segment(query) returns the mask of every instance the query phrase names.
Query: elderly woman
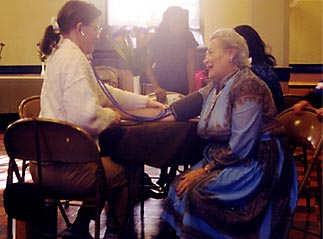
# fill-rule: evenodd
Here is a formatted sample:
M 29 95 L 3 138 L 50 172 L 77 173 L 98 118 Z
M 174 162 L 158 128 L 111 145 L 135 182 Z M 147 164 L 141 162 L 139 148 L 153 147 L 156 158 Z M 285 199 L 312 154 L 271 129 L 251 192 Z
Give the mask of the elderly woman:
M 251 71 L 248 59 L 249 55 L 248 48 L 244 39 L 232 29 L 220 29 L 212 34 L 204 62 L 209 70 L 209 78 L 213 80 L 192 97 L 202 104 L 198 126 L 198 134 L 207 141 L 202 160 L 182 175 L 178 176 L 173 182 L 170 189 L 162 217 L 175 231 L 180 238 L 277 238 L 287 238 L 297 200 L 296 177 L 295 164 L 288 152 L 287 146 L 284 140 L 284 129 L 275 118 L 276 111 L 272 96 L 265 82 L 261 80 Z M 184 119 L 175 112 L 174 117 Z M 192 118 L 200 113 L 196 111 Z M 161 237 L 165 237 L 161 231 Z

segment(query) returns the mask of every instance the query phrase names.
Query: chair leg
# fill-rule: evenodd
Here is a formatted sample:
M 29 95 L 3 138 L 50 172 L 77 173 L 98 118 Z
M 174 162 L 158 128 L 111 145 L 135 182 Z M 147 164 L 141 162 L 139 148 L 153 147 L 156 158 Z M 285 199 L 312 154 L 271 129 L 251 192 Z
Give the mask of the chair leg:
M 65 222 L 67 228 L 69 228 L 73 225 L 72 224 L 69 219 L 65 211 L 61 202 L 57 202 L 58 206 L 58 207 L 63 218 Z
M 322 180 L 322 161 L 318 160 L 317 163 L 316 167 L 317 169 L 317 176 L 318 196 L 319 213 L 320 225 L 320 230 L 321 238 L 323 234 L 322 229 L 323 231 L 322 215 L 323 211 L 322 204 L 322 193 L 323 189 Z
M 298 193 L 300 194 L 306 185 L 307 182 L 309 178 L 314 167 L 316 167 L 317 171 L 318 189 L 319 190 L 318 195 L 319 204 L 320 216 L 320 224 L 321 222 L 320 229 L 321 229 L 320 233 L 321 235 L 318 235 L 314 233 L 312 233 L 303 229 L 298 228 L 294 228 L 300 231 L 302 231 L 308 234 L 310 234 L 314 236 L 322 236 L 322 208 L 321 202 L 322 198 L 322 171 L 320 161 L 317 157 L 314 157 L 311 161 L 305 174 L 303 179 L 300 184 L 298 188 Z
M 126 170 L 128 185 L 128 204 L 129 216 L 128 221 L 126 227 L 127 227 L 126 230 L 128 235 L 131 235 L 132 233 L 134 222 L 134 203 L 133 199 L 134 191 L 134 186 L 135 186 L 132 179 L 133 179 L 133 171 L 131 167 L 132 166 L 128 166 Z M 141 166 L 144 168 L 144 165 Z
M 95 217 L 95 233 L 94 238 L 96 239 L 100 239 L 100 222 L 101 212 L 100 208 L 96 208 Z
M 138 194 L 138 196 L 140 200 L 140 216 L 142 221 L 143 221 L 144 215 L 144 203 L 145 199 L 143 194 L 142 196 L 142 193 L 144 189 L 145 185 L 141 184 L 139 186 L 140 188 Z
M 13 237 L 13 219 L 10 217 L 8 217 L 7 224 L 7 237 L 8 239 L 12 239 Z
M 310 185 L 309 176 L 308 179 L 306 181 L 306 185 L 305 187 L 307 188 L 306 195 L 306 208 L 307 212 L 311 212 L 310 197 Z M 304 171 L 304 175 L 305 175 L 308 169 L 307 154 L 307 149 L 305 148 L 303 148 L 303 153 L 302 157 L 303 155 Z
M 308 180 L 312 171 L 314 166 L 316 166 L 317 162 L 318 162 L 318 158 L 313 158 L 307 170 L 301 183 L 302 184 L 300 184 L 298 189 L 299 193 L 304 189 L 304 187 Z
M 22 168 L 22 178 L 25 178 L 26 171 L 29 165 L 30 164 L 25 161 L 23 161 Z

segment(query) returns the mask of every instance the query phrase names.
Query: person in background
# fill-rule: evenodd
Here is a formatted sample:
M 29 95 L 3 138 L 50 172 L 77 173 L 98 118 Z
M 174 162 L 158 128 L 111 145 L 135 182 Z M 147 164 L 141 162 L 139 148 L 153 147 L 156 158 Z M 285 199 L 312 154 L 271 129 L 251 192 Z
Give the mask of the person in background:
M 251 59 L 251 68 L 254 73 L 264 81 L 265 81 L 271 92 L 274 100 L 277 111 L 279 113 L 285 109 L 285 105 L 283 96 L 283 92 L 278 78 L 273 69 L 276 64 L 276 60 L 274 56 L 267 52 L 266 46 L 264 42 L 254 28 L 248 25 L 239 25 L 234 28 L 235 31 L 245 38 L 249 49 L 249 56 Z
M 189 28 L 189 11 L 178 6 L 170 6 L 163 14 L 163 18 L 154 35 L 148 43 L 148 53 L 147 66 L 145 71 L 145 75 L 150 83 L 152 84 L 152 88 L 156 95 L 157 101 L 168 104 L 166 94 L 167 91 L 179 93 L 183 95 L 193 92 L 194 88 L 194 52 L 198 44 Z M 156 182 L 162 187 L 164 187 L 172 176 L 168 175 L 167 169 L 161 169 L 160 179 Z M 174 168 L 170 170 L 174 173 Z
M 189 15 L 188 11 L 178 6 L 171 6 L 164 12 L 162 21 L 156 30 L 156 32 L 152 38 L 148 43 L 149 47 L 148 58 L 148 62 L 145 73 L 149 81 L 152 85 L 154 92 L 163 104 L 166 100 L 166 91 L 171 91 L 185 95 L 189 93 L 193 92 L 194 82 L 194 51 L 198 44 L 193 35 L 189 30 L 188 15 Z
M 301 114 L 304 107 L 313 107 L 317 109 L 317 115 L 318 119 L 322 119 L 323 115 L 323 80 L 321 80 L 317 85 L 314 90 L 315 91 L 310 92 L 304 96 L 302 100 L 293 106 L 294 108 L 294 112 L 297 114 Z
M 175 178 L 171 185 L 162 216 L 163 222 L 163 228 L 157 238 L 169 238 L 175 236 L 182 238 L 213 238 L 220 239 L 229 238 L 234 239 L 263 238 L 287 238 L 297 201 L 297 179 L 295 162 L 291 156 L 283 127 L 276 118 L 276 109 L 270 92 L 264 81 L 251 71 L 250 66 L 248 47 L 243 37 L 231 29 L 218 29 L 211 35 L 204 62 L 209 71 L 210 83 L 196 92 L 182 99 L 171 107 L 173 114 L 167 120 L 185 120 L 201 115 L 197 127 L 198 133 L 206 142 L 202 159 L 191 168 Z M 187 105 L 179 106 L 184 100 L 188 100 L 190 109 L 195 109 L 194 112 L 187 113 Z
M 114 107 L 112 103 L 106 96 L 98 83 L 93 69 L 88 58 L 94 49 L 94 45 L 100 34 L 101 29 L 99 23 L 101 12 L 93 4 L 82 1 L 67 1 L 58 13 L 57 20 L 52 19 L 52 24 L 46 28 L 41 44 L 41 50 L 48 58 L 45 76 L 41 92 L 41 106 L 40 117 L 62 120 L 78 125 L 84 129 L 98 142 L 98 137 L 100 133 L 111 126 L 119 123 L 122 116 Z M 128 185 L 123 166 L 113 161 L 108 157 L 102 157 L 102 163 L 105 169 L 107 185 L 107 199 L 109 203 L 109 208 L 107 218 L 107 228 L 104 238 L 118 238 L 126 225 L 129 210 L 128 205 Z M 80 187 L 87 189 L 94 189 L 94 170 L 92 165 L 85 165 L 69 167 L 57 166 L 53 167 L 49 165 L 45 168 L 44 177 L 53 170 L 60 173 L 63 177 L 71 177 L 78 181 Z M 107 86 L 112 95 L 126 109 L 133 110 L 145 108 L 163 108 L 162 104 L 151 100 L 148 96 L 144 96 L 120 90 L 111 86 Z M 72 227 L 65 231 L 65 238 L 92 238 L 89 232 L 89 224 L 95 212 L 90 208 L 81 207 Z M 59 178 L 47 178 L 48 185 L 59 183 Z M 31 165 L 31 173 L 36 181 L 36 170 Z

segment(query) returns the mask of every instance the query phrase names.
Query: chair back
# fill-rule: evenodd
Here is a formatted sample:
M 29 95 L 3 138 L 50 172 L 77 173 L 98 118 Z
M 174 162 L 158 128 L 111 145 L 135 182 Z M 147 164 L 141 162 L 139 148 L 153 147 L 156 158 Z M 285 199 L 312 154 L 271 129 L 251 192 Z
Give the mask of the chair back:
M 287 109 L 294 106 L 297 103 L 303 99 L 303 96 L 299 95 L 291 94 L 285 94 L 283 95 L 285 106 L 286 110 Z
M 21 119 L 9 125 L 4 134 L 4 144 L 9 157 L 11 158 L 27 160 L 37 160 L 38 156 L 41 162 L 82 163 L 101 161 L 97 145 L 95 143 L 89 134 L 81 128 L 69 123 L 61 121 L 41 118 L 24 118 L 26 119 Z
M 114 87 L 118 88 L 119 86 L 119 78 L 117 70 L 115 68 L 102 65 L 98 66 L 96 66 L 95 69 L 98 75 L 99 75 L 103 82 L 108 84 Z
M 304 165 L 304 175 L 300 181 L 298 186 L 298 190 L 299 198 L 304 191 L 307 196 L 307 207 L 310 208 L 311 187 L 309 184 L 309 179 L 312 172 L 314 168 L 316 168 L 317 182 L 317 192 L 314 194 L 317 195 L 317 201 L 322 202 L 322 194 L 323 188 L 322 184 L 321 155 L 322 150 L 323 138 L 322 122 L 318 120 L 316 110 L 313 108 L 304 108 L 302 114 L 295 114 L 293 108 L 289 108 L 279 114 L 278 118 L 285 128 L 292 150 L 296 147 L 302 147 L 303 153 L 301 154 L 301 158 Z M 319 203 L 318 207 L 319 207 L 320 226 L 321 232 L 322 232 L 322 205 L 323 204 Z M 311 150 L 313 154 L 312 155 L 310 160 L 308 162 L 307 155 L 307 150 Z M 294 227 L 294 228 L 303 232 L 309 232 L 302 228 Z M 322 233 L 318 235 L 321 238 Z
M 19 159 L 25 163 L 31 160 L 37 162 L 37 180 L 41 190 L 40 191 L 44 197 L 49 198 L 48 202 L 57 205 L 67 226 L 70 227 L 71 223 L 62 205 L 61 200 L 73 201 L 90 200 L 94 205 L 87 205 L 95 208 L 95 238 L 99 239 L 100 233 L 100 221 L 101 207 L 104 197 L 104 191 L 106 184 L 103 166 L 101 162 L 98 148 L 96 144 L 89 134 L 81 128 L 70 123 L 62 121 L 42 118 L 24 118 L 16 121 L 8 126 L 4 134 L 4 145 L 10 160 L 7 175 L 7 189 L 13 183 L 14 174 L 20 183 L 24 183 L 24 170 L 19 171 L 18 163 Z M 65 170 L 67 165 L 70 168 L 77 168 L 84 163 L 93 163 L 97 167 L 93 170 L 85 167 L 89 174 L 93 175 L 94 187 L 83 186 L 82 182 L 82 177 L 69 177 L 59 173 Z M 8 215 L 8 235 L 12 236 L 12 219 L 13 215 Z M 49 167 L 50 171 L 41 172 Z M 19 198 L 19 195 L 14 195 L 15 199 Z M 52 233 L 56 234 L 56 228 Z M 36 238 L 43 238 L 41 235 Z M 77 205 L 73 204 L 68 205 Z
M 40 95 L 36 95 L 23 99 L 21 102 L 18 108 L 19 117 L 22 118 L 35 118 L 39 116 L 40 110 Z
M 319 151 L 322 143 L 322 139 L 323 131 L 322 126 L 323 126 L 322 122 L 317 119 L 316 109 L 312 108 L 305 108 L 302 114 L 295 114 L 293 108 L 288 108 L 279 114 L 278 118 L 285 128 L 290 144 L 297 147 L 303 147 L 310 150 L 315 151 Z

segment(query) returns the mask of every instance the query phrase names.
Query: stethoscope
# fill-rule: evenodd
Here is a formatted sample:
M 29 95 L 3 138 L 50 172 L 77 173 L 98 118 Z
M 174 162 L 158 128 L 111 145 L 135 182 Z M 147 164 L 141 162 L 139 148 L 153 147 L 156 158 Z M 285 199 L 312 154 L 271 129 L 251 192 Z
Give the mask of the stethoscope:
M 112 103 L 116 108 L 125 114 L 133 118 L 133 120 L 140 121 L 144 122 L 153 121 L 159 120 L 172 114 L 170 108 L 167 108 L 160 112 L 158 115 L 150 117 L 135 115 L 127 111 L 119 104 L 103 82 L 101 78 L 95 69 L 91 62 L 90 63 L 91 65 L 96 79 L 100 87 L 103 91 L 106 96 Z

